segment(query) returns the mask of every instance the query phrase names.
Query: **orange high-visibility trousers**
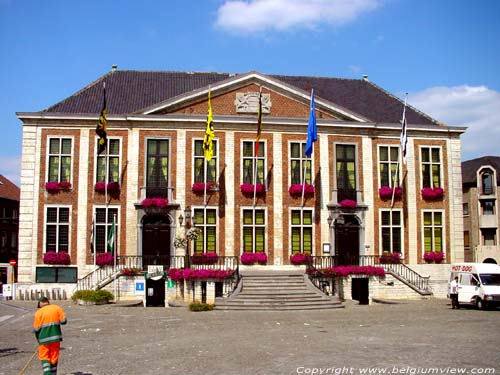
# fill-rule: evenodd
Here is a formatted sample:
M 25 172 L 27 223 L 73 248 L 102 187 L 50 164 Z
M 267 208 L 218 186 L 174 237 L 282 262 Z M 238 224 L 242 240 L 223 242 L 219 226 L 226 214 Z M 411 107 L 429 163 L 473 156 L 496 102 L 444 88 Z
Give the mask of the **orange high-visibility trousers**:
M 39 345 L 39 358 L 42 363 L 43 374 L 57 374 L 57 366 L 60 350 L 60 342 L 55 342 L 51 343 Z

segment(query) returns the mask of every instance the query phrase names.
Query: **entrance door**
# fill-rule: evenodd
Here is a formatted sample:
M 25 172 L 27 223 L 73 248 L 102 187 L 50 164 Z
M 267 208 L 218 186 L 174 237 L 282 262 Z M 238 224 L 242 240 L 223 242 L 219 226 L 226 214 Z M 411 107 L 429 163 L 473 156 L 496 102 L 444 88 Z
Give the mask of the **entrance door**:
M 144 218 L 143 225 L 143 243 L 142 247 L 143 261 L 143 266 L 145 269 L 149 265 L 164 265 L 167 269 L 170 264 L 171 249 L 170 246 L 170 222 L 169 218 L 161 215 L 155 216 L 157 215 L 149 216 L 149 215 Z
M 344 215 L 344 224 L 335 223 L 335 252 L 337 259 L 337 265 L 359 265 L 359 225 L 356 218 L 352 215 Z
M 146 281 L 146 306 L 165 306 L 165 280 L 166 279 L 162 278 L 158 280 L 148 279 Z

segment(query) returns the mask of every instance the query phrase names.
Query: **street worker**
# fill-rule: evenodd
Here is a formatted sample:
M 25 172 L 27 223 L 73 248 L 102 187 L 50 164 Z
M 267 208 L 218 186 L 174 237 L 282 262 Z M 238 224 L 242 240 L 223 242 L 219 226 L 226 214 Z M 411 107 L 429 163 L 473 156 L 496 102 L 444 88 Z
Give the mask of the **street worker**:
M 38 352 L 44 375 L 57 374 L 57 368 L 60 349 L 60 342 L 63 340 L 62 335 L 61 324 L 66 324 L 66 319 L 65 314 L 61 307 L 56 305 L 50 304 L 49 299 L 45 297 L 41 297 L 38 301 L 38 309 L 35 314 L 34 319 L 34 332 L 39 344 Z

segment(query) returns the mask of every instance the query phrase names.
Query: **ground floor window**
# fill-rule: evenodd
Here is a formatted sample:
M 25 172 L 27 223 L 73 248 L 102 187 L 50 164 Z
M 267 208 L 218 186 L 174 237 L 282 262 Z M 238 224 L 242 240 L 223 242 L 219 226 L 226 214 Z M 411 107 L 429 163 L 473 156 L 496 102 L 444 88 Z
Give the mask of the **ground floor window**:
M 200 235 L 198 239 L 194 241 L 194 252 L 197 253 L 213 252 L 217 252 L 217 213 L 216 209 L 206 208 L 200 209 L 194 209 L 194 221 L 196 228 L 200 230 Z
M 77 275 L 78 269 L 77 267 L 36 267 L 36 273 L 35 277 L 36 279 L 36 283 L 76 283 L 78 279 Z
M 117 235 L 118 221 L 119 216 L 118 213 L 118 208 L 114 207 L 95 207 L 95 248 L 98 253 L 102 253 L 107 252 L 107 245 L 108 239 L 112 230 L 113 225 L 113 221 L 115 218 L 115 228 L 114 237 L 119 238 Z
M 304 210 L 298 209 L 291 211 L 291 248 L 292 254 L 301 253 L 311 254 L 313 249 L 313 214 L 312 210 Z
M 444 231 L 443 214 L 442 212 L 432 211 L 424 211 L 423 214 L 423 235 L 424 251 L 427 252 L 431 251 L 436 252 L 442 252 L 443 250 Z
M 265 210 L 261 209 L 243 209 L 243 252 L 265 252 L 265 227 L 266 223 L 265 218 Z
M 380 228 L 381 248 L 383 252 L 400 253 L 402 252 L 402 217 L 401 210 L 380 210 Z
M 70 217 L 70 207 L 66 206 L 57 206 L 55 207 L 46 207 L 45 228 L 45 252 L 51 251 L 58 252 L 68 252 L 69 250 Z

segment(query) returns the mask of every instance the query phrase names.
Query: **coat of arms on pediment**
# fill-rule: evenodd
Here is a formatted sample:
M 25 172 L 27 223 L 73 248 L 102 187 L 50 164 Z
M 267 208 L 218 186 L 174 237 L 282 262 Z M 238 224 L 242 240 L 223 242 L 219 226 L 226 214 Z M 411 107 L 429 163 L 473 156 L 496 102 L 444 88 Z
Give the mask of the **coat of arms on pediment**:
M 259 92 L 249 92 L 245 93 L 236 93 L 236 97 L 235 104 L 237 113 L 258 113 L 259 101 Z M 262 113 L 270 113 L 271 109 L 271 102 L 269 93 L 262 93 Z

